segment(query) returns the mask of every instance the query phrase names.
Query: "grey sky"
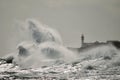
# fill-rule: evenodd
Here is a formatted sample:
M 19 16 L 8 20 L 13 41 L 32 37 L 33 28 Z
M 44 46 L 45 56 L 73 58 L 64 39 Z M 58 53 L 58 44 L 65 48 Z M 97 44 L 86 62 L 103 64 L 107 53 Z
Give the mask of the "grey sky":
M 82 33 L 85 35 L 85 40 L 86 42 L 90 42 L 98 40 L 98 41 L 115 40 L 120 40 L 120 0 L 0 0 L 0 56 L 13 51 L 17 47 L 15 47 L 18 42 L 17 38 L 15 34 L 17 34 L 17 32 L 15 29 L 15 25 L 16 20 L 25 21 L 25 19 L 30 18 L 34 18 L 49 26 L 54 28 L 58 30 L 60 33 L 63 39 L 65 45 L 68 46 L 79 47 L 80 45 L 80 37 Z

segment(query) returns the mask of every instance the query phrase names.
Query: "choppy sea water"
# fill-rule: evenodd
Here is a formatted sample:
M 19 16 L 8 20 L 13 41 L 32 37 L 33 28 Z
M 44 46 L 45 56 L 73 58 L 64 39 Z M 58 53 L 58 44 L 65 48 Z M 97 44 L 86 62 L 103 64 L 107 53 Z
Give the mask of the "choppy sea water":
M 9 64 L 7 63 L 3 60 L 0 61 L 0 80 L 116 80 L 114 79 L 119 80 L 120 78 L 120 66 L 108 67 L 108 65 L 104 64 L 107 62 L 100 58 L 99 59 L 91 60 L 86 61 L 76 62 L 69 64 L 64 63 L 50 66 L 43 66 L 39 68 L 22 69 L 18 66 L 10 63 Z M 99 63 L 100 65 L 97 64 Z M 95 65 L 96 63 L 96 67 Z

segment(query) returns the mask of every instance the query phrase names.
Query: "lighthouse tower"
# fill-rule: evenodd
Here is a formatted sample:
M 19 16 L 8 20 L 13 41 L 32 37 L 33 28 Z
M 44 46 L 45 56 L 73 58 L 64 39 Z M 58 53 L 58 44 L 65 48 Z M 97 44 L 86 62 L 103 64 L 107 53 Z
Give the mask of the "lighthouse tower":
M 84 43 L 84 35 L 82 33 L 81 38 L 81 47 L 83 47 Z

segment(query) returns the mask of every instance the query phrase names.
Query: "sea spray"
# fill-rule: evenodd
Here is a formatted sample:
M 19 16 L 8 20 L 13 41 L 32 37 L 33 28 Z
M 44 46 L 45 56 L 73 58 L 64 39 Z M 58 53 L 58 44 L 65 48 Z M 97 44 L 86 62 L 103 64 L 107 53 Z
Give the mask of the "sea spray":
M 43 55 L 47 56 L 52 59 L 56 58 L 54 59 L 62 58 L 62 60 L 64 60 L 66 62 L 71 62 L 75 60 L 76 60 L 77 56 L 75 53 L 69 50 L 65 47 L 61 45 L 55 44 L 57 43 L 50 42 L 46 42 L 41 44 L 40 43 L 39 47 L 43 54 Z
M 30 20 L 25 21 L 28 22 L 25 25 L 25 29 L 22 25 L 23 29 L 21 29 L 20 29 L 22 33 L 22 30 L 24 31 L 24 35 L 29 35 L 27 36 L 33 38 L 28 40 L 27 39 L 18 44 L 16 52 L 13 54 L 12 54 L 14 58 L 13 61 L 13 63 L 18 65 L 23 68 L 31 68 L 35 67 L 34 68 L 43 66 L 47 66 L 55 64 L 57 61 L 66 62 L 64 63 L 69 63 L 75 61 L 77 59 L 77 55 L 73 53 L 73 52 L 69 50 L 64 46 L 63 46 L 61 37 L 59 33 L 55 30 L 45 25 L 39 23 L 38 21 L 30 19 Z
M 91 60 L 92 59 L 103 58 L 107 56 L 113 58 L 114 56 L 119 54 L 118 50 L 112 45 L 104 44 L 106 45 L 97 46 L 93 48 L 91 48 L 83 52 L 82 53 L 81 51 L 79 56 L 81 57 L 78 57 L 82 60 L 83 59 Z
M 46 25 L 40 24 L 38 21 L 34 20 L 30 19 L 32 20 L 27 20 L 28 25 L 27 26 L 27 30 L 28 30 L 30 35 L 31 35 L 33 39 L 36 43 L 40 43 L 48 41 L 54 42 L 60 44 L 62 44 L 62 40 L 60 35 L 56 30 L 51 28 Z
M 18 52 L 17 56 L 15 57 L 13 62 L 24 68 L 38 67 L 42 66 L 46 66 L 54 64 L 57 60 L 64 61 L 62 62 L 69 63 L 76 60 L 77 58 L 77 57 L 73 52 L 69 50 L 65 47 L 61 45 L 59 45 L 53 42 L 45 42 L 38 45 L 34 45 L 34 42 L 32 46 L 32 44 L 27 42 L 28 43 L 24 43 L 23 45 L 23 43 L 18 46 Z M 19 47 L 22 47 L 22 49 L 20 48 Z M 21 51 L 22 50 L 24 51 Z

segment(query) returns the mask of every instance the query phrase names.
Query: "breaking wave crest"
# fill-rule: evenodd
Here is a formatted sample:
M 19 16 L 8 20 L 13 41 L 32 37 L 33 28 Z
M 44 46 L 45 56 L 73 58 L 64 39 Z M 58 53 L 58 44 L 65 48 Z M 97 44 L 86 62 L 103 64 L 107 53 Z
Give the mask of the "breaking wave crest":
M 60 35 L 56 30 L 51 28 L 46 25 L 40 24 L 38 21 L 34 20 L 27 20 L 28 25 L 27 26 L 27 30 L 28 30 L 30 35 L 31 35 L 33 40 L 37 43 L 42 43 L 47 41 L 51 41 L 59 44 L 62 44 L 62 40 Z
M 23 34 L 26 34 L 24 35 L 29 34 L 28 37 L 29 35 L 32 39 L 33 40 L 25 41 L 24 41 L 18 44 L 17 49 L 17 50 L 13 55 L 12 53 L 13 58 L 14 56 L 13 63 L 17 64 L 23 68 L 31 68 L 35 67 L 46 66 L 51 65 L 57 62 L 57 61 L 68 62 L 66 63 L 74 61 L 76 59 L 77 55 L 75 55 L 72 51 L 68 50 L 65 46 L 63 46 L 62 40 L 60 35 L 56 30 L 51 28 L 47 26 L 42 24 L 35 20 L 30 19 L 28 20 L 27 20 L 25 24 L 26 24 L 24 29 L 26 33 Z

